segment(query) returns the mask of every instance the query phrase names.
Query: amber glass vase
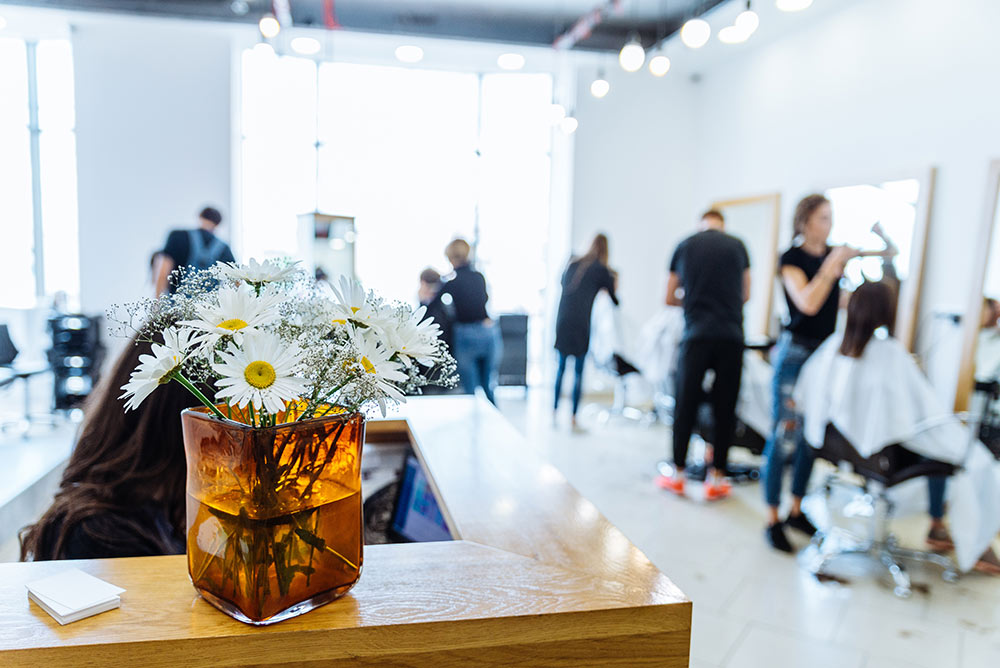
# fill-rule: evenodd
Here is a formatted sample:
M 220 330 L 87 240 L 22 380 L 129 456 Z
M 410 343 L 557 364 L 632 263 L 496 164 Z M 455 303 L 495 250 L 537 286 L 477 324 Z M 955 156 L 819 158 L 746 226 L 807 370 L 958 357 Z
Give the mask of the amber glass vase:
M 334 415 L 280 424 L 286 416 L 278 414 L 275 427 L 254 428 L 235 419 L 220 419 L 210 415 L 205 407 L 183 410 L 182 421 L 187 464 L 187 558 L 191 581 L 205 600 L 236 619 L 254 625 L 267 625 L 302 614 L 344 595 L 359 580 L 363 557 L 362 503 L 360 481 L 360 460 L 366 422 L 360 413 Z

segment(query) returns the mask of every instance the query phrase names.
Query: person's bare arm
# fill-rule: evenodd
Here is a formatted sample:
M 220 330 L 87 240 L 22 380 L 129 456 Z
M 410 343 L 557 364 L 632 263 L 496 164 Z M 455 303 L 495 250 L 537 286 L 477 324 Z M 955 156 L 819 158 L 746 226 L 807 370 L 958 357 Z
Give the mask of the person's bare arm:
M 168 277 L 175 267 L 173 259 L 169 256 L 161 253 L 158 257 L 154 271 L 155 275 L 155 296 L 158 297 L 168 292 Z
M 743 277 L 743 302 L 745 303 L 749 301 L 751 293 L 751 273 L 749 268 L 744 270 Z
M 817 273 L 812 280 L 808 280 L 803 270 L 797 267 L 786 265 L 781 268 L 781 277 L 783 285 L 791 300 L 800 311 L 806 315 L 811 316 L 819 312 L 836 283 L 842 276 L 846 262 L 859 255 L 858 250 L 845 246 L 840 246 L 833 249 L 828 255 Z
M 683 298 L 677 295 L 680 289 L 680 277 L 674 272 L 670 272 L 668 278 L 666 293 L 666 299 L 665 303 L 670 306 L 683 306 Z

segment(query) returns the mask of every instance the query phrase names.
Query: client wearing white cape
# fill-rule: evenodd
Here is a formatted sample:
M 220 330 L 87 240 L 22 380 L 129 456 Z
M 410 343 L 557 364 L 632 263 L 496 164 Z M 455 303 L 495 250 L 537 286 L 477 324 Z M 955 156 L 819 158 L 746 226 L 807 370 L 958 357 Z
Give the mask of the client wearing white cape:
M 904 347 L 894 339 L 871 338 L 860 358 L 850 358 L 839 353 L 842 335 L 838 333 L 827 339 L 808 360 L 799 377 L 794 397 L 803 418 L 805 440 L 815 447 L 821 447 L 827 423 L 833 424 L 864 458 L 897 443 L 922 456 L 962 467 L 949 479 L 949 518 L 959 568 L 964 571 L 971 569 L 1000 530 L 1000 464 L 980 441 L 972 440 L 969 429 L 960 424 L 937 400 L 928 381 Z

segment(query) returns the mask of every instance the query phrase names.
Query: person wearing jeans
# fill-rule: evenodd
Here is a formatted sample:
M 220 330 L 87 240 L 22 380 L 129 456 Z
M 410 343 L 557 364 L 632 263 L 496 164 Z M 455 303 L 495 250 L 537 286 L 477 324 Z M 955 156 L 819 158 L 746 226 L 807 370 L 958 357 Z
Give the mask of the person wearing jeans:
M 466 393 L 474 394 L 477 387 L 481 387 L 489 401 L 495 405 L 494 390 L 501 349 L 501 340 L 499 328 L 488 316 L 486 305 L 489 298 L 484 275 L 472 268 L 470 260 L 471 247 L 465 240 L 458 238 L 449 243 L 444 252 L 454 270 L 454 276 L 442 286 L 439 297 L 445 305 L 450 305 L 454 311 L 454 352 L 461 384 Z
M 784 290 L 789 313 L 789 320 L 777 346 L 773 386 L 773 428 L 765 447 L 766 464 L 763 472 L 765 497 L 768 507 L 768 521 L 764 538 L 777 550 L 791 553 L 793 549 L 784 532 L 785 525 L 811 536 L 817 531 L 800 509 L 813 465 L 813 452 L 802 436 L 801 420 L 795 409 L 792 395 L 802 367 L 815 349 L 835 331 L 840 297 L 839 282 L 847 262 L 860 254 L 848 246 L 829 247 L 827 243 L 832 227 L 832 213 L 829 201 L 823 195 L 813 194 L 798 202 L 793 221 L 795 240 L 792 247 L 782 254 L 779 263 L 779 274 Z M 784 469 L 789 458 L 793 464 L 792 507 L 786 521 L 779 521 L 778 513 Z
M 575 358 L 575 373 L 572 406 L 572 429 L 578 431 L 577 417 L 582 389 L 582 376 L 586 357 L 589 347 L 592 308 L 597 294 L 602 290 L 606 290 L 615 307 L 619 304 L 615 291 L 616 275 L 608 266 L 609 253 L 607 236 L 597 233 L 587 253 L 580 257 L 571 259 L 561 281 L 562 291 L 557 313 L 555 347 L 559 355 L 559 362 L 556 378 L 554 397 L 554 421 L 559 405 L 563 379 L 568 357 Z

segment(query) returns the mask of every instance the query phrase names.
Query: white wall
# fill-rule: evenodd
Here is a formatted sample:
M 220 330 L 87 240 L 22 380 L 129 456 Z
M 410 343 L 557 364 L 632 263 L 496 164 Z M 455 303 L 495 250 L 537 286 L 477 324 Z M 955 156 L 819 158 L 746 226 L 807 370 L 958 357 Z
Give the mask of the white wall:
M 932 316 L 935 311 L 963 312 L 971 286 L 971 262 L 962 261 L 974 252 L 989 160 L 1000 156 L 1000 88 L 998 84 L 1000 3 L 993 0 L 885 0 L 858 2 L 820 0 L 781 32 L 782 14 L 761 12 L 771 32 L 720 57 L 721 44 L 698 67 L 698 53 L 683 54 L 685 66 L 700 71 L 701 83 L 667 89 L 649 76 L 633 77 L 634 87 L 619 86 L 607 99 L 583 104 L 577 144 L 574 241 L 579 245 L 594 228 L 611 228 L 615 263 L 627 266 L 628 302 L 636 301 L 632 317 L 642 320 L 652 314 L 660 294 L 643 294 L 642 289 L 658 291 L 670 242 L 689 230 L 692 217 L 713 200 L 775 192 L 783 193 L 781 244 L 788 243 L 791 212 L 800 196 L 857 179 L 890 178 L 934 165 L 938 168 L 925 270 L 919 348 L 927 351 L 931 376 L 946 401 L 953 395 L 960 343 L 957 329 Z M 612 114 L 597 116 L 600 105 L 614 105 Z M 587 118 L 603 124 L 588 135 Z
M 170 228 L 194 226 L 199 208 L 209 203 L 218 206 L 228 220 L 231 209 L 231 46 L 226 33 L 182 23 L 101 16 L 75 25 L 72 38 L 75 68 L 81 270 L 81 304 L 86 313 L 101 313 L 112 304 L 147 296 L 150 253 L 162 247 Z M 229 237 L 229 226 L 224 223 L 219 234 Z
M 619 271 L 619 290 L 627 351 L 632 351 L 635 330 L 662 306 L 665 293 L 666 267 L 677 241 L 694 231 L 700 203 L 694 198 L 695 176 L 693 162 L 696 145 L 693 130 L 696 124 L 692 84 L 682 77 L 654 79 L 647 75 L 627 75 L 616 66 L 606 73 L 612 89 L 606 98 L 596 100 L 588 90 L 594 74 L 593 68 L 580 71 L 576 113 L 580 126 L 575 134 L 572 251 L 584 253 L 596 232 L 605 232 L 609 236 L 610 265 Z

